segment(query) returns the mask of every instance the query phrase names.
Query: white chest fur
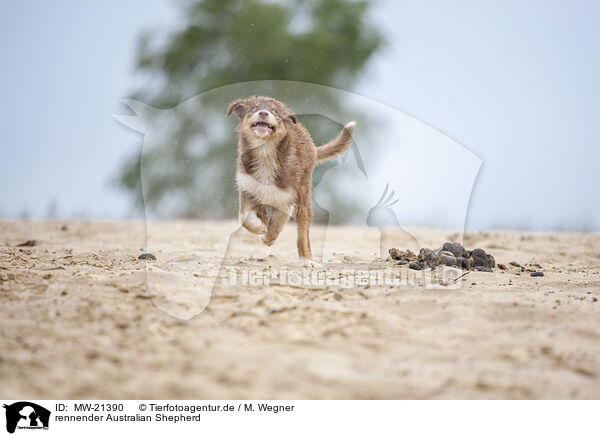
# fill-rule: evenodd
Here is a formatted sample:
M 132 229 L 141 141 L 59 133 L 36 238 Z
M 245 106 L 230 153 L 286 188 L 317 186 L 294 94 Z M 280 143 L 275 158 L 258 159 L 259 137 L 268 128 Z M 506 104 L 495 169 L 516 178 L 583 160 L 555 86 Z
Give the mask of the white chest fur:
M 257 180 L 263 183 L 274 184 L 279 168 L 276 145 L 267 142 L 258 146 L 253 149 L 254 160 L 253 165 L 256 169 L 255 173 L 253 175 Z
M 251 163 L 255 170 L 252 175 L 245 172 L 243 168 L 238 171 L 236 178 L 239 189 L 249 194 L 256 200 L 265 205 L 275 207 L 291 216 L 296 198 L 295 192 L 291 188 L 283 189 L 276 186 L 275 182 L 279 169 L 276 144 L 272 144 L 255 138 L 253 143 L 250 144 L 253 150 L 252 154 L 254 159 Z

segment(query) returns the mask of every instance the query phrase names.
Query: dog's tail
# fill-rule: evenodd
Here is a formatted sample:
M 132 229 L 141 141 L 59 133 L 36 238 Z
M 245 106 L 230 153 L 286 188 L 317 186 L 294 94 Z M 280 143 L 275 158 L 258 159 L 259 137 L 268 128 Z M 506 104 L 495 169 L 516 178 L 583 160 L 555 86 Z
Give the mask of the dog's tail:
M 345 125 L 338 137 L 328 143 L 317 148 L 317 163 L 322 163 L 333 159 L 346 151 L 352 143 L 352 138 L 356 122 L 352 121 Z

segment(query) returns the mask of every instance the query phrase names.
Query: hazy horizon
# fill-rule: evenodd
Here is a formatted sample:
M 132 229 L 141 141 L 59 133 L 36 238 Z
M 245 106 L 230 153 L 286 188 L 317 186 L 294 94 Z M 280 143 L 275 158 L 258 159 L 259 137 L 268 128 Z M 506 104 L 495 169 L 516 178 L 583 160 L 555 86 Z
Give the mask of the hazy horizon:
M 600 14 L 600 4 L 589 1 L 566 3 L 551 1 L 468 3 L 427 2 L 426 3 L 377 1 L 371 15 L 388 40 L 351 92 L 393 107 L 449 136 L 483 161 L 473 188 L 465 225 L 466 230 L 514 229 L 544 231 L 600 231 L 600 181 L 594 165 L 600 161 L 600 81 L 600 29 L 596 24 Z M 136 38 L 143 29 L 171 29 L 179 20 L 173 1 L 143 2 L 139 0 L 115 4 L 82 4 L 72 0 L 54 4 L 29 1 L 0 4 L 0 45 L 6 60 L 0 75 L 0 89 L 4 98 L 0 111 L 0 159 L 4 165 L 0 177 L 0 219 L 78 218 L 95 220 L 141 218 L 144 214 L 133 210 L 131 198 L 112 183 L 123 159 L 142 146 L 142 136 L 114 121 L 113 114 L 128 113 L 120 101 L 140 87 L 145 78 L 133 70 Z

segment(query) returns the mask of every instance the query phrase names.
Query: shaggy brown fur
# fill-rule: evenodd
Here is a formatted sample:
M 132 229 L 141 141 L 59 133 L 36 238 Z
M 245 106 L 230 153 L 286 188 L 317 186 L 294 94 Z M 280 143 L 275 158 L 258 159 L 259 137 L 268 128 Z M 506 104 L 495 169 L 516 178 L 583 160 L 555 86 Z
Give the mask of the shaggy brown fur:
M 228 105 L 227 116 L 233 112 L 237 115 L 240 121 L 237 127 L 238 139 L 237 181 L 240 201 L 239 218 L 242 225 L 252 233 L 260 234 L 264 243 L 270 245 L 275 241 L 290 216 L 294 215 L 297 223 L 297 245 L 300 258 L 307 263 L 313 264 L 309 238 L 309 228 L 312 218 L 311 188 L 313 171 L 316 164 L 332 159 L 346 151 L 352 143 L 352 136 L 354 129 L 354 122 L 348 123 L 336 139 L 323 146 L 316 148 L 308 132 L 289 108 L 279 101 L 269 97 L 253 96 L 248 98 L 235 100 Z M 267 207 L 271 207 L 271 215 L 268 214 Z

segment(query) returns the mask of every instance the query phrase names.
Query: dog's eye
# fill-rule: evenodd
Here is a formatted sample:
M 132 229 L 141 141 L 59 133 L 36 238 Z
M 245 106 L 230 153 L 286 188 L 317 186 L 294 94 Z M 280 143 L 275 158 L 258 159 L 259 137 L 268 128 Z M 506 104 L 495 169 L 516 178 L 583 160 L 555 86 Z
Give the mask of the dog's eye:
M 274 109 L 272 109 L 272 113 L 276 115 L 277 115 L 277 111 Z
M 255 112 L 257 109 L 257 107 L 253 107 L 251 110 L 251 112 Z

